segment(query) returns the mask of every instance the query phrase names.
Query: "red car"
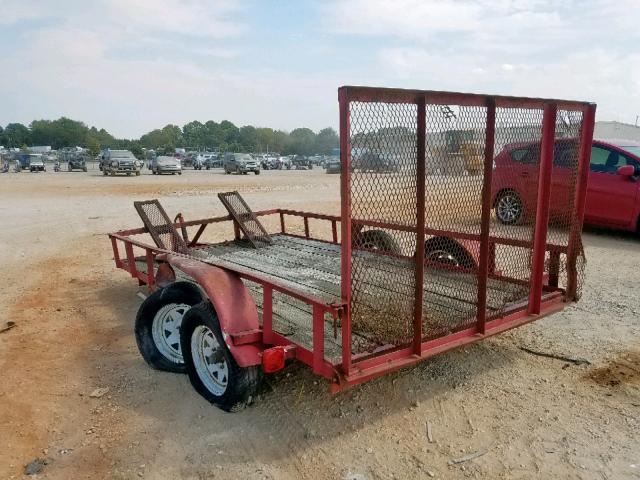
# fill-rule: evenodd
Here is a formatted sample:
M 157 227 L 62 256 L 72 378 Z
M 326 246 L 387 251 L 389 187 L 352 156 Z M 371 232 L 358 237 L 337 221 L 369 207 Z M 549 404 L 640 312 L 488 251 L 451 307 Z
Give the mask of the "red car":
M 640 143 L 622 140 L 594 140 L 592 147 L 584 223 L 590 225 L 632 231 L 640 231 L 640 154 Z M 535 210 L 540 143 L 536 142 L 507 144 L 495 158 L 492 180 L 492 197 L 496 217 L 502 224 L 517 224 L 531 218 Z M 552 217 L 566 215 L 566 206 L 573 203 L 569 177 L 576 174 L 577 145 L 574 139 L 562 139 L 556 141 L 554 156 L 553 179 L 550 203 L 550 213 Z

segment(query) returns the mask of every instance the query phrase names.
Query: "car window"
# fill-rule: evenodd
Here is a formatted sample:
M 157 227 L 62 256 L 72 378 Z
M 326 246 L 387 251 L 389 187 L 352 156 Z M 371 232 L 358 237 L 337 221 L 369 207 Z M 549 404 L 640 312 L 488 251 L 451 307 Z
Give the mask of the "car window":
M 539 149 L 532 147 L 516 148 L 510 152 L 511 157 L 517 162 L 523 164 L 537 164 L 539 161 Z
M 577 166 L 577 147 L 575 143 L 559 142 L 561 143 L 556 143 L 554 151 L 554 166 L 564 168 L 569 168 Z
M 597 146 L 593 146 L 591 154 L 590 169 L 592 172 L 603 173 L 616 173 L 619 166 L 628 164 L 631 160 L 627 157 L 612 150 Z

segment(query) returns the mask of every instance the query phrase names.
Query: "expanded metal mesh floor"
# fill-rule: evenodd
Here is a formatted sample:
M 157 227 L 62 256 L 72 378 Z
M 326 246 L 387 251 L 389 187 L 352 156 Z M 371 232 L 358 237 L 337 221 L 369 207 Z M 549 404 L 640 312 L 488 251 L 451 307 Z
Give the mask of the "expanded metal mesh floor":
M 232 269 L 243 269 L 264 280 L 274 282 L 300 293 L 312 295 L 327 303 L 340 302 L 341 250 L 340 245 L 283 235 L 273 235 L 271 245 L 256 249 L 243 242 L 232 242 L 189 249 L 189 253 L 194 257 L 211 264 Z M 367 352 L 384 345 L 401 335 L 407 319 L 401 319 L 394 315 L 393 299 L 398 291 L 413 283 L 412 279 L 397 276 L 406 271 L 406 263 L 414 260 L 396 258 L 355 249 L 353 255 L 368 266 L 372 272 L 358 298 L 363 317 L 352 319 L 352 350 L 354 354 Z M 474 324 L 476 311 L 477 284 L 475 274 L 460 273 L 438 268 L 425 268 L 423 331 L 426 339 L 441 337 Z M 311 350 L 313 344 L 311 307 L 305 303 L 287 295 L 274 291 L 273 304 L 273 329 L 293 342 Z M 487 287 L 487 318 L 498 317 L 507 305 L 527 300 L 528 287 L 497 279 L 489 279 Z M 325 318 L 325 358 L 338 364 L 341 357 L 341 343 L 340 326 L 328 313 Z M 261 284 L 245 280 L 261 317 L 263 298 Z M 146 261 L 140 260 L 135 263 L 139 271 L 146 272 Z M 191 280 L 180 272 L 176 273 L 184 280 Z
M 193 256 L 208 263 L 233 269 L 239 267 L 265 280 L 274 282 L 298 292 L 312 295 L 327 303 L 340 302 L 341 260 L 341 249 L 339 245 L 284 235 L 273 235 L 271 245 L 256 249 L 243 242 L 233 242 L 190 249 Z M 406 323 L 393 316 L 390 299 L 395 297 L 398 290 L 407 287 L 401 283 L 413 284 L 412 279 L 397 276 L 406 271 L 405 263 L 411 261 L 358 250 L 353 253 L 361 261 L 366 263 L 374 274 L 367 279 L 365 290 L 358 297 L 363 312 L 368 312 L 367 319 L 353 319 L 353 353 L 364 352 L 388 343 L 389 337 L 397 334 L 397 329 Z M 473 323 L 476 309 L 477 284 L 475 274 L 454 272 L 436 268 L 427 268 L 424 277 L 425 285 L 423 330 L 427 338 L 439 337 L 460 329 Z M 286 295 L 275 293 L 273 305 L 273 329 L 308 349 L 312 347 L 312 324 L 311 307 Z M 508 304 L 524 300 L 529 289 L 505 281 L 490 279 L 488 283 L 488 317 L 495 316 Z M 325 323 L 325 353 L 327 358 L 339 358 L 341 346 L 340 329 L 329 316 Z M 261 314 L 262 290 L 259 284 L 245 281 Z M 468 322 L 460 323 L 459 318 L 466 318 Z M 395 279 L 394 283 L 389 282 L 390 277 Z

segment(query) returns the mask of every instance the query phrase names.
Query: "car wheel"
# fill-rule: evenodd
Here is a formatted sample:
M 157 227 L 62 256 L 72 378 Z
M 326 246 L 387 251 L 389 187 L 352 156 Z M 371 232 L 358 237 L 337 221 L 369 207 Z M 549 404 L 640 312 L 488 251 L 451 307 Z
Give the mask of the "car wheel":
M 86 172 L 87 172 L 87 167 L 85 167 L 87 166 L 83 167 L 83 171 Z
M 524 208 L 522 200 L 518 194 L 518 193 L 512 190 L 508 190 L 501 193 L 495 203 L 495 213 L 498 220 L 505 225 L 510 225 L 519 223 L 522 219 L 524 215 Z
M 140 176 L 141 172 L 140 171 L 136 171 L 135 174 L 136 176 Z
M 147 297 L 140 307 L 136 316 L 135 327 L 135 335 L 138 348 L 145 361 L 152 367 L 159 370 L 181 373 L 186 371 L 182 354 L 180 339 L 180 331 L 184 315 L 192 306 L 198 304 L 202 299 L 201 295 L 195 290 L 191 288 L 183 288 L 175 284 L 166 288 L 158 290 Z
M 354 241 L 355 246 L 363 249 L 372 250 L 376 250 L 394 254 L 402 254 L 399 246 L 393 237 L 387 232 L 379 230 L 370 230 L 358 233 Z
M 106 176 L 108 175 L 108 172 L 106 170 L 102 170 L 103 175 Z
M 461 267 L 471 269 L 477 268 L 476 262 L 466 249 L 453 239 L 445 237 L 433 237 L 425 242 L 425 259 L 431 263 L 440 264 L 444 266 Z
M 243 368 L 238 365 L 225 344 L 217 316 L 210 302 L 206 301 L 191 308 L 183 318 L 181 333 L 181 346 L 186 368 L 190 381 L 197 392 L 211 403 L 228 412 L 238 411 L 250 404 L 258 388 L 261 378 L 261 371 L 260 366 L 254 366 Z
M 182 175 L 182 171 L 181 171 L 177 173 L 179 174 L 177 175 Z
M 260 173 L 259 169 L 258 171 L 257 169 L 254 173 L 256 174 L 254 175 L 259 175 Z

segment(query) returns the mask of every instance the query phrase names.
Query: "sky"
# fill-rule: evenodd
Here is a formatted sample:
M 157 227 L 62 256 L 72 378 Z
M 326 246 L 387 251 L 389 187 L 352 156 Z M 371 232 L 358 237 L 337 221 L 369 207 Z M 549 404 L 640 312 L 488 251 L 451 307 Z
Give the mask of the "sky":
M 105 129 L 119 138 L 133 138 L 169 123 L 182 125 L 192 120 L 229 120 L 238 125 L 250 124 L 288 130 L 304 126 L 317 130 L 338 125 L 337 88 L 342 85 L 363 85 L 571 99 L 597 102 L 597 119 L 634 123 L 640 112 L 640 0 L 136 0 L 0 0 L 0 43 L 3 47 L 0 80 L 0 125 L 66 116 Z

